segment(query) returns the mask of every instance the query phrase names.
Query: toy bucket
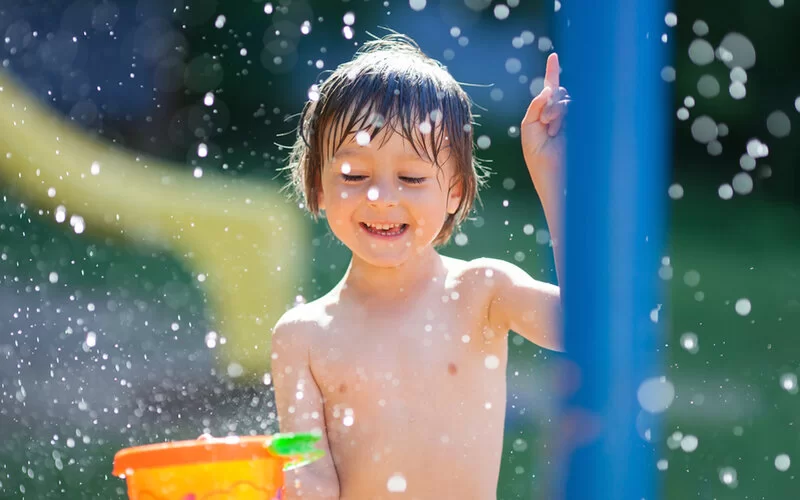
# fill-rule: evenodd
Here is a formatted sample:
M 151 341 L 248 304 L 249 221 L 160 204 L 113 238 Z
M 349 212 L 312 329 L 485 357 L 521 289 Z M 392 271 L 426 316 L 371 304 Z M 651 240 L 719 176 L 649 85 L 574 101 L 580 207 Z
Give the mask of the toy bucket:
M 215 438 L 205 435 L 195 440 L 140 446 L 121 450 L 115 455 L 113 474 L 127 481 L 129 500 L 219 500 L 235 498 L 239 500 L 272 500 L 281 498 L 284 471 L 304 465 L 321 457 L 324 453 L 313 446 L 320 436 L 304 433 L 300 434 L 279 434 L 272 436 L 235 437 Z

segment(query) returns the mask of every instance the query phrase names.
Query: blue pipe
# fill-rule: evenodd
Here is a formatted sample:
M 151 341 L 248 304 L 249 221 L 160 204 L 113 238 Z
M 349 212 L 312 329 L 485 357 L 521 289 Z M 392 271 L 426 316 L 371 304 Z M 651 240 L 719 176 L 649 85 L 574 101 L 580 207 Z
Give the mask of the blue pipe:
M 663 19 L 669 8 L 665 0 L 564 0 L 556 46 L 563 66 L 562 83 L 568 88 L 573 102 L 568 115 L 565 227 L 565 267 L 562 290 L 567 365 L 577 368 L 577 390 L 563 396 L 561 404 L 562 437 L 561 478 L 552 497 L 570 500 L 652 500 L 660 497 L 655 444 L 644 440 L 636 420 L 645 417 L 655 420 L 652 437 L 658 436 L 658 416 L 643 414 L 636 393 L 643 380 L 664 373 L 656 350 L 661 341 L 661 326 L 651 320 L 651 312 L 663 302 L 657 273 L 664 250 L 665 236 L 667 167 L 669 163 L 669 88 L 659 75 L 668 61 L 668 46 L 661 41 L 661 35 L 669 30 Z

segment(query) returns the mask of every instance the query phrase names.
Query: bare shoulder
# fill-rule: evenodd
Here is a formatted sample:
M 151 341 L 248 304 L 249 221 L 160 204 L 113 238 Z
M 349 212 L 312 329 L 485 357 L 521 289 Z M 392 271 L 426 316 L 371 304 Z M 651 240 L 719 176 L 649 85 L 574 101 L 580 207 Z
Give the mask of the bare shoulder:
M 473 259 L 468 261 L 454 258 L 444 257 L 451 279 L 458 281 L 467 283 L 474 286 L 481 284 L 490 288 L 494 285 L 496 279 L 512 278 L 522 273 L 526 275 L 525 271 L 514 264 L 503 260 L 484 257 Z
M 285 312 L 278 320 L 273 328 L 273 351 L 295 351 L 307 348 L 314 336 L 324 329 L 326 321 L 325 308 L 319 300 L 304 304 L 299 304 Z

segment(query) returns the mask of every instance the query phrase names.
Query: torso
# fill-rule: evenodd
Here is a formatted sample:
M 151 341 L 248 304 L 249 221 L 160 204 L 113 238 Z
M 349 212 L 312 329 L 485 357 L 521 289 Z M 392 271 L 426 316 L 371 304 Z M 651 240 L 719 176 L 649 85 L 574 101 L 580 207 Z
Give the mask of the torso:
M 501 456 L 506 393 L 507 333 L 490 330 L 487 319 L 490 298 L 486 286 L 475 286 L 477 277 L 466 262 L 446 258 L 447 277 L 436 281 L 419 296 L 389 308 L 355 307 L 328 296 L 305 306 L 319 325 L 310 349 L 310 368 L 324 398 L 327 435 L 339 478 L 341 498 L 362 500 L 398 497 L 389 490 L 405 488 L 403 498 L 495 499 Z

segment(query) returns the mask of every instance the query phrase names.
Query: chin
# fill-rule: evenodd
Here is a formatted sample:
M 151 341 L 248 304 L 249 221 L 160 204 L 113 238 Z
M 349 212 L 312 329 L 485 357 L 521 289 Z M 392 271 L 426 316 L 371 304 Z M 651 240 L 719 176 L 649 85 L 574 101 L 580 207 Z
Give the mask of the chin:
M 393 268 L 401 266 L 412 260 L 415 254 L 413 248 L 409 247 L 403 249 L 389 248 L 379 249 L 363 248 L 363 246 L 356 251 L 353 251 L 354 255 L 371 266 L 383 268 Z

